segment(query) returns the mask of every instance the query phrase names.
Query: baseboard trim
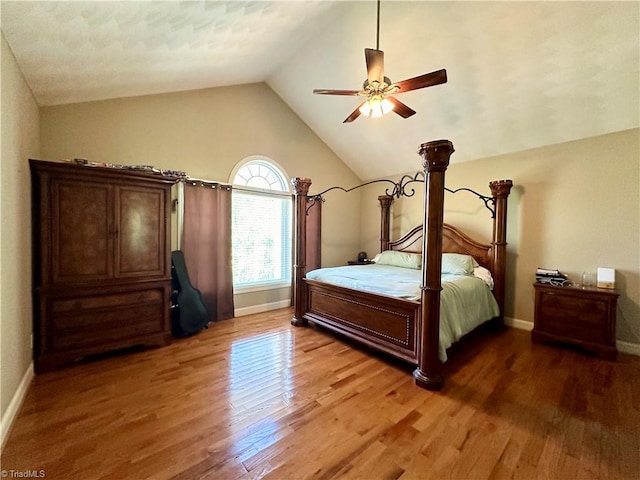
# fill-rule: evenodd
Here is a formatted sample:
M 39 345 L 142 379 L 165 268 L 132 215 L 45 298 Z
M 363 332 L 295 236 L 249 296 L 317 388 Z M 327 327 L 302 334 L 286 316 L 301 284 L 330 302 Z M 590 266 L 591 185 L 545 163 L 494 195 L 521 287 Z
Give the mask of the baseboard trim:
M 507 326 L 518 329 L 528 331 L 533 331 L 533 323 L 531 322 L 518 319 L 509 317 L 504 317 L 504 322 Z
M 11 428 L 16 417 L 23 402 L 29 387 L 34 377 L 34 366 L 31 362 L 10 402 L 5 413 L 0 421 L 0 450 L 3 449 Z
M 640 344 L 633 343 L 619 340 L 616 340 L 616 347 L 618 352 L 633 355 L 640 356 Z M 527 331 L 533 331 L 533 323 L 526 321 L 512 318 L 508 317 L 505 317 L 504 320 L 505 325 L 514 328 Z
M 629 354 L 633 355 L 640 356 L 640 344 L 636 344 L 629 342 L 617 340 L 616 343 L 617 350 L 621 353 Z
M 234 316 L 237 317 L 274 310 L 285 308 L 291 306 L 291 299 L 281 300 L 281 301 L 252 306 L 240 308 L 234 310 Z

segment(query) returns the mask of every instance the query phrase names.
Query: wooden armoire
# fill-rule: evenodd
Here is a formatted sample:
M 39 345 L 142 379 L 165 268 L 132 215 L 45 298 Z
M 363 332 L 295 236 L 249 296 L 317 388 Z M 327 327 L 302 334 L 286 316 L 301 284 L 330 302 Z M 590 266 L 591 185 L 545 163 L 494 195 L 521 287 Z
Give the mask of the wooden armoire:
M 34 363 L 38 374 L 95 354 L 136 346 L 161 346 L 171 343 L 170 310 L 171 280 L 170 239 L 170 187 L 177 179 L 143 170 L 89 166 L 74 163 L 30 160 L 33 204 L 33 241 Z

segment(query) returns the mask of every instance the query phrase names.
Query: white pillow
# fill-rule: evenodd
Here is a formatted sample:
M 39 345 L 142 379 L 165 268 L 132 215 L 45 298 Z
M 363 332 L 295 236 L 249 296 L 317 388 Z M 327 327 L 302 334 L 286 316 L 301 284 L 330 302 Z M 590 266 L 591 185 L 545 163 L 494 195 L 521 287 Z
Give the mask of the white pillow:
M 422 265 L 422 256 L 418 253 L 414 253 L 397 251 L 387 250 L 376 255 L 373 260 L 376 264 L 383 265 L 388 265 L 401 267 L 415 269 L 421 269 Z
M 494 281 L 490 271 L 484 267 L 480 266 L 474 268 L 473 275 L 481 279 L 488 285 L 491 290 L 494 288 Z
M 444 253 L 442 256 L 442 268 L 441 270 L 443 274 L 466 275 L 473 274 L 474 268 L 477 263 L 472 256 L 468 255 L 453 253 Z

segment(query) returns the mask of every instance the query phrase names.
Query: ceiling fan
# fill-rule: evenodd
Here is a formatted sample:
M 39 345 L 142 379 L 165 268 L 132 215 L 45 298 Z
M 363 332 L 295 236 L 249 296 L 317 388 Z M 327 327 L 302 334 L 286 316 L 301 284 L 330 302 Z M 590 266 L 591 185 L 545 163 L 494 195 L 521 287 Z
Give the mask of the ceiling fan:
M 342 123 L 352 122 L 362 114 L 376 118 L 392 111 L 404 118 L 408 118 L 417 112 L 390 95 L 398 94 L 440 84 L 447 83 L 446 69 L 443 69 L 394 83 L 384 75 L 384 52 L 379 49 L 380 11 L 380 0 L 377 0 L 377 16 L 376 49 L 365 48 L 365 56 L 367 71 L 367 78 L 363 84 L 362 90 L 339 90 L 317 89 L 313 90 L 313 94 L 352 96 L 360 96 L 367 97 Z

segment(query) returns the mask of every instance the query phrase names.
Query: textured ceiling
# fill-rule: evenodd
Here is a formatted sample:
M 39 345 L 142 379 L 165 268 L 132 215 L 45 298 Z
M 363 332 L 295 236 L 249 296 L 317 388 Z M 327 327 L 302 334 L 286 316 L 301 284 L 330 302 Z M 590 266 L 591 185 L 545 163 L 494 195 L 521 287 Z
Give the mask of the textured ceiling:
M 402 94 L 398 98 L 418 112 L 407 120 L 393 114 L 380 119 L 360 118 L 350 125 L 341 122 L 358 105 L 359 98 L 312 95 L 313 88 L 359 89 L 366 76 L 363 48 L 375 48 L 375 2 L 264 2 L 1 2 L 2 29 L 39 104 L 48 105 L 264 81 L 363 179 L 416 170 L 420 162 L 415 152 L 422 142 L 444 138 L 451 140 L 456 149 L 451 162 L 459 162 L 639 127 L 640 2 L 401 2 L 384 0 L 381 7 L 380 47 L 385 53 L 385 74 L 395 82 L 445 67 L 449 80 L 446 84 Z
M 47 105 L 247 83 L 263 81 L 304 42 L 313 36 L 323 25 L 317 20 L 335 4 L 315 2 L 232 2 L 66 1 L 2 1 L 2 29 L 40 105 Z

